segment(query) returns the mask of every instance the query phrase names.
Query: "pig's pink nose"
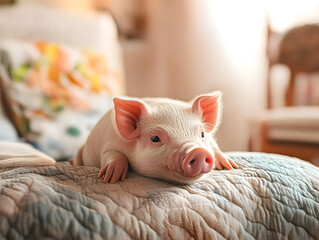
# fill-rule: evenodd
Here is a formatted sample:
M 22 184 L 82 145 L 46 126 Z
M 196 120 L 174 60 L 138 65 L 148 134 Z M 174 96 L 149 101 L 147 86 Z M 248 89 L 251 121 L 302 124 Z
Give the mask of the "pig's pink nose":
M 186 156 L 182 163 L 182 168 L 185 174 L 191 177 L 198 175 L 200 173 L 207 173 L 211 171 L 213 167 L 213 158 L 212 156 L 206 149 L 202 148 L 196 148 L 186 155 Z

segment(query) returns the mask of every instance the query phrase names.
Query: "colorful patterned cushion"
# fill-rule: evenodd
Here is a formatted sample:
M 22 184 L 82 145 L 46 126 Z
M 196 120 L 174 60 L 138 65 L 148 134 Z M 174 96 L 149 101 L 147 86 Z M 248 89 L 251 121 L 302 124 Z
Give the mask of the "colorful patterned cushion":
M 98 120 L 112 105 L 112 96 L 125 94 L 125 88 L 122 76 L 117 70 L 111 68 L 109 62 L 113 59 L 108 59 L 104 56 L 87 50 L 79 50 L 65 45 L 43 42 L 27 42 L 15 40 L 0 41 L 0 50 L 5 57 L 7 65 L 7 72 L 9 77 L 8 86 L 9 93 L 19 118 L 21 127 L 26 140 L 56 159 L 63 159 L 72 156 L 84 141 L 92 128 Z

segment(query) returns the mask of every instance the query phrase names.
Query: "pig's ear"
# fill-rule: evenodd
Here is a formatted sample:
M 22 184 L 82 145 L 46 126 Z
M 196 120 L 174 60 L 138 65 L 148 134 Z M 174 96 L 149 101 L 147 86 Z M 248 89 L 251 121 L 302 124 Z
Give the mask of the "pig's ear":
M 115 98 L 113 99 L 115 114 L 115 119 L 117 127 L 118 130 L 122 137 L 129 140 L 139 137 L 140 133 L 140 129 L 138 129 L 137 124 L 142 113 L 143 112 L 147 114 L 147 109 L 144 103 L 140 101 L 136 100 L 130 100 L 119 98 Z
M 194 114 L 201 115 L 201 116 L 205 125 L 205 129 L 210 132 L 210 131 L 214 130 L 218 126 L 220 118 L 220 111 L 221 105 L 220 101 L 221 97 L 221 93 L 219 92 L 213 92 L 212 94 L 204 95 L 202 95 L 196 98 L 195 99 L 192 104 L 192 110 Z

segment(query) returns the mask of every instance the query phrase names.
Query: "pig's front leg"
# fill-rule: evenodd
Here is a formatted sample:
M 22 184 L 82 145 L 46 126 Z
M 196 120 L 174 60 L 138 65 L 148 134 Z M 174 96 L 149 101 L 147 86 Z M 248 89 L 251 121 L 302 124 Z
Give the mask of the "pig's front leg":
M 224 168 L 230 170 L 234 168 L 238 168 L 238 165 L 224 153 L 219 149 L 219 147 L 215 141 L 211 141 L 211 146 L 213 149 L 215 157 L 215 168 L 219 170 L 221 170 Z
M 221 170 L 224 168 L 230 170 L 234 168 L 238 168 L 238 165 L 231 159 L 219 149 L 215 149 L 214 147 L 215 159 L 215 165 L 216 169 Z
M 115 151 L 109 151 L 104 153 L 103 153 L 101 157 L 101 169 L 97 177 L 100 178 L 104 176 L 104 177 L 103 181 L 106 183 L 110 182 L 111 183 L 115 183 L 119 180 L 123 181 L 125 179 L 128 169 L 128 162 L 126 158 L 122 153 Z

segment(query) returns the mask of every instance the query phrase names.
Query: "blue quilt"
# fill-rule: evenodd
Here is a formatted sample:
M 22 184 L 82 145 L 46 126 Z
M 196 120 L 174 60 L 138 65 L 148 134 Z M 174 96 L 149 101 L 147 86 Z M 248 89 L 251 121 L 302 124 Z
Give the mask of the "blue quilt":
M 319 168 L 301 160 L 284 156 L 271 154 L 233 152 L 228 155 L 239 164 L 239 169 L 221 171 L 213 170 L 207 177 L 192 185 L 177 185 L 146 177 L 130 172 L 125 181 L 114 184 L 104 184 L 97 176 L 99 169 L 90 167 L 75 167 L 65 163 L 57 163 L 51 166 L 10 165 L 7 160 L 19 158 L 25 157 L 27 162 L 30 158 L 20 154 L 12 155 L 0 154 L 0 239 L 319 239 Z

